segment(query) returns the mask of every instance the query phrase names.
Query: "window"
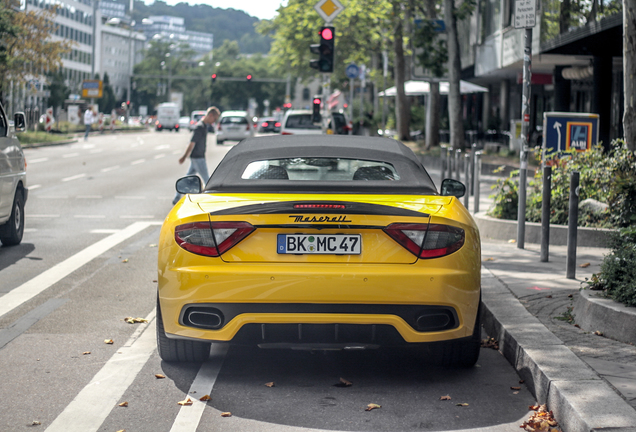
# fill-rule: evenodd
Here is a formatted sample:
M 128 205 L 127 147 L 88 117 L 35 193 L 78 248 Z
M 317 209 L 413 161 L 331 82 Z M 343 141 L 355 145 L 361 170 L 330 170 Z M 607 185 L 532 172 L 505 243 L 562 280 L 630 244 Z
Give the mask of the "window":
M 307 101 L 310 99 L 310 92 L 309 88 L 304 88 L 302 92 L 302 100 Z
M 242 179 L 257 180 L 281 180 L 304 181 L 343 181 L 350 182 L 367 181 L 390 181 L 399 180 L 400 178 L 393 165 L 388 162 L 353 159 L 331 158 L 317 158 L 300 157 L 296 158 L 265 160 L 250 162 L 241 176 Z

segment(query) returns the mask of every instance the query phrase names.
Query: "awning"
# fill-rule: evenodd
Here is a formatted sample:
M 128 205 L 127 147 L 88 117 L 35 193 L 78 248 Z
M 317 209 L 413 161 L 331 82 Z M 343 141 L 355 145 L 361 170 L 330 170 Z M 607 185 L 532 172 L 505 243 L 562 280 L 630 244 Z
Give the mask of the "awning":
M 405 92 L 407 96 L 427 95 L 430 91 L 430 86 L 428 82 L 422 81 L 407 81 L 405 84 Z M 488 92 L 487 88 L 465 81 L 460 81 L 460 91 L 462 94 Z M 378 96 L 383 96 L 392 97 L 396 96 L 396 87 L 391 87 L 382 92 L 378 92 Z M 440 94 L 448 94 L 449 88 L 449 83 L 443 80 L 440 84 Z

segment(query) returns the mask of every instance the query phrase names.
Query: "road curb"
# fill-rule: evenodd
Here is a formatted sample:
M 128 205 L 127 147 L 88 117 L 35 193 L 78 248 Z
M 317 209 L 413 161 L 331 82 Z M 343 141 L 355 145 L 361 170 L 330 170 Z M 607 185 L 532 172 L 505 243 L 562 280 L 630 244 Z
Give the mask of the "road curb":
M 576 323 L 584 330 L 593 332 L 598 331 L 602 332 L 604 336 L 626 343 L 636 344 L 636 308 L 626 306 L 616 302 L 611 299 L 599 297 L 597 292 L 586 290 L 581 290 L 573 310 L 576 319 Z
M 580 359 L 559 339 L 525 308 L 506 286 L 488 269 L 482 268 L 482 300 L 484 307 L 483 324 L 488 335 L 499 341 L 499 349 L 509 362 L 517 371 L 535 397 L 538 403 L 547 405 L 565 432 L 588 432 L 602 430 L 609 430 L 619 432 L 636 432 L 636 411 L 624 400 L 584 362 Z
M 479 229 L 481 238 L 488 239 L 502 240 L 517 239 L 517 234 L 518 224 L 516 220 L 499 219 L 488 216 L 485 211 L 472 215 Z M 609 234 L 616 231 L 613 229 L 578 227 L 577 232 L 577 247 L 608 247 Z M 568 226 L 562 225 L 550 224 L 550 245 L 555 245 L 566 246 L 568 237 Z M 541 223 L 526 222 L 525 227 L 525 242 L 530 243 L 541 244 L 542 234 L 542 228 Z

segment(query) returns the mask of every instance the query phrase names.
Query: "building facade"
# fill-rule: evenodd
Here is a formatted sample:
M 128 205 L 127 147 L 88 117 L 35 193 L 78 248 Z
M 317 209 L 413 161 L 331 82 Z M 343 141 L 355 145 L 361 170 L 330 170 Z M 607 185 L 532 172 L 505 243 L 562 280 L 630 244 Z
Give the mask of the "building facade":
M 104 74 L 108 74 L 110 84 L 117 98 L 121 99 L 125 98 L 133 70 L 134 66 L 143 60 L 143 52 L 146 40 L 144 35 L 132 30 L 132 29 L 109 25 L 102 25 L 100 33 L 100 63 L 98 68 L 100 76 L 103 80 Z
M 213 50 L 213 34 L 186 30 L 184 19 L 179 17 L 165 16 L 150 16 L 141 23 L 136 24 L 136 28 L 141 29 L 148 40 L 155 38 L 171 39 L 183 43 L 187 43 L 196 53 L 204 54 Z

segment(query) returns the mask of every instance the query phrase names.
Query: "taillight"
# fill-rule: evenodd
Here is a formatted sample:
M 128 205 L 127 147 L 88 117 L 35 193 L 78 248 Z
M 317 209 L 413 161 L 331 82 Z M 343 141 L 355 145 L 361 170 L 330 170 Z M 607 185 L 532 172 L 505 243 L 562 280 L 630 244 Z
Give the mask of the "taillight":
M 256 229 L 250 224 L 246 222 L 195 222 L 177 226 L 175 229 L 175 240 L 179 246 L 188 251 L 200 255 L 218 257 L 237 244 Z
M 261 127 L 266 128 L 264 127 L 268 127 L 268 123 L 267 122 L 263 122 L 261 125 Z
M 281 123 L 280 122 L 276 122 L 274 126 L 277 127 L 281 127 Z
M 390 225 L 383 230 L 401 245 L 412 253 L 420 258 L 435 258 L 448 255 L 458 250 L 463 246 L 465 239 L 465 233 L 463 229 L 448 225 L 434 224 L 406 224 L 398 223 Z

